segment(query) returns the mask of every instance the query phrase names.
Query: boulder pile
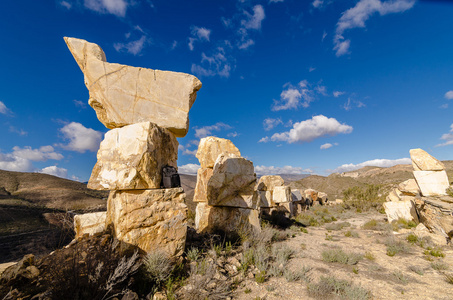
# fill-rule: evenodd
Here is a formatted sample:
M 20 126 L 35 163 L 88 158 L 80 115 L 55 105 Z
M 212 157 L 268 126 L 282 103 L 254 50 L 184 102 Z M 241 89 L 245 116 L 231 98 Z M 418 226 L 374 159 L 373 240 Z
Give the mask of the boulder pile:
M 98 118 L 110 131 L 106 133 L 97 155 L 97 162 L 93 169 L 88 185 L 91 189 L 110 190 L 108 201 L 107 212 L 76 216 L 76 236 L 80 237 L 86 233 L 93 234 L 111 226 L 114 234 L 119 240 L 139 247 L 147 253 L 158 248 L 173 256 L 180 256 L 184 250 L 187 228 L 187 209 L 184 190 L 180 187 L 163 188 L 163 168 L 177 168 L 178 143 L 175 137 L 182 137 L 186 135 L 189 125 L 188 113 L 196 98 L 196 93 L 201 87 L 201 82 L 194 76 L 188 74 L 140 68 L 106 62 L 105 54 L 98 45 L 80 39 L 64 37 L 65 41 L 83 73 L 90 97 L 88 102 L 95 110 Z
M 201 139 L 196 155 L 200 163 L 200 168 L 197 174 L 197 181 L 195 189 L 193 202 L 197 202 L 195 222 L 196 230 L 201 233 L 211 233 L 217 231 L 222 231 L 229 234 L 237 234 L 241 231 L 261 231 L 258 215 L 258 200 L 254 192 L 254 188 L 256 183 L 256 176 L 252 162 L 242 157 L 239 150 L 230 140 L 214 137 L 207 137 Z
M 450 186 L 444 164 L 421 149 L 411 149 L 410 152 L 413 169 L 414 179 L 410 179 L 401 183 L 389 193 L 384 204 L 385 211 L 389 222 L 402 218 L 409 221 L 411 220 L 422 223 L 421 227 L 426 228 L 432 233 L 443 236 L 449 242 L 453 234 L 453 197 L 447 195 L 447 190 Z

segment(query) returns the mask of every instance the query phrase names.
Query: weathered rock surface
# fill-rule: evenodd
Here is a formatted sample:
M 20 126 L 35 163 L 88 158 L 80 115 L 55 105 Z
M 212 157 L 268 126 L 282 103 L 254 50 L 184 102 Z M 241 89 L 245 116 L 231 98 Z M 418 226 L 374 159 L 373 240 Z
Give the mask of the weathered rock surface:
M 422 222 L 430 231 L 443 236 L 450 239 L 453 235 L 453 198 L 448 196 L 443 196 L 439 197 L 423 197 L 420 199 L 416 199 L 415 204 L 420 217 L 420 222 Z
M 449 186 L 449 183 L 446 171 L 414 171 L 413 173 L 422 195 L 424 196 L 447 195 L 446 190 Z
M 137 246 L 146 252 L 150 252 L 156 249 L 164 250 L 170 255 L 179 256 L 183 254 L 185 244 L 187 229 L 187 207 L 184 202 L 185 198 L 185 194 L 182 188 L 173 188 L 171 189 L 135 190 L 121 191 L 111 191 L 108 201 L 108 211 L 106 225 L 113 224 L 116 237 L 122 241 Z
M 199 168 L 197 174 L 197 180 L 193 198 L 194 203 L 195 202 L 207 202 L 207 187 L 209 179 L 211 178 L 213 173 L 213 169 L 211 168 Z
M 386 201 L 396 202 L 401 201 L 401 196 L 403 195 L 401 191 L 397 188 L 396 188 L 389 192 L 389 193 L 386 198 Z
M 421 149 L 411 149 L 410 154 L 414 171 L 441 171 L 445 169 L 445 168 L 444 164 L 435 158 L 433 157 L 425 151 Z
M 304 190 L 305 199 L 308 199 L 313 203 L 317 201 L 318 199 L 318 192 L 316 190 L 312 189 L 308 189 Z
M 291 217 L 295 215 L 297 211 L 297 208 L 293 202 L 281 202 L 283 203 L 278 203 L 276 209 L 279 213 L 280 212 L 284 213 L 286 217 Z
M 116 190 L 137 189 L 160 188 L 162 177 L 162 168 L 166 165 L 176 167 L 178 146 L 178 142 L 173 134 L 167 130 L 156 125 L 150 122 L 143 122 L 112 130 L 106 133 L 104 139 L 101 143 L 97 156 L 98 161 L 94 167 L 88 184 L 88 188 L 100 190 Z
M 291 188 L 288 186 L 275 186 L 273 190 L 273 201 L 276 203 L 292 202 Z
M 207 194 L 208 204 L 212 206 L 224 206 L 248 208 L 257 208 L 257 198 L 254 193 L 254 187 L 256 183 L 256 177 L 254 170 L 253 163 L 246 159 L 230 153 L 224 153 L 219 156 L 216 161 L 214 166 L 212 175 L 209 180 L 207 186 Z
M 236 234 L 243 231 L 251 230 L 259 232 L 261 231 L 258 210 L 253 209 L 229 207 L 219 207 L 211 206 L 206 203 L 201 202 L 197 204 L 195 223 L 196 230 L 201 233 L 212 233 L 218 230 L 231 234 Z
M 327 194 L 323 192 L 318 192 L 318 201 L 320 201 L 322 205 L 325 205 L 326 204 L 328 199 L 327 198 Z
M 99 212 L 83 214 L 74 216 L 74 222 L 75 238 L 77 239 L 81 237 L 85 234 L 93 235 L 93 234 L 105 231 L 106 227 L 105 225 L 106 219 L 106 214 L 105 210 L 104 212 Z
M 296 202 L 305 201 L 305 200 L 302 196 L 301 192 L 297 189 L 291 189 L 292 199 L 293 202 Z
M 258 206 L 259 207 L 263 207 L 267 208 L 275 206 L 275 204 L 272 197 L 272 192 L 270 191 L 256 191 L 257 194 L 259 199 Z
M 112 129 L 136 123 L 150 121 L 173 132 L 178 137 L 184 137 L 188 130 L 189 122 L 188 113 L 196 98 L 196 92 L 200 89 L 202 84 L 195 76 L 182 73 L 148 69 L 106 62 L 106 58 L 102 49 L 97 45 L 80 39 L 65 37 L 65 41 L 68 47 L 83 73 L 90 96 L 89 103 L 95 110 L 98 118 L 106 127 Z
M 200 163 L 201 168 L 214 168 L 216 161 L 220 154 L 225 153 L 229 153 L 234 154 L 239 157 L 241 156 L 240 152 L 236 146 L 228 139 L 219 138 L 210 136 L 210 137 L 201 138 L 196 155 Z
M 415 206 L 414 201 L 410 200 L 405 201 L 391 202 L 386 202 L 383 204 L 389 223 L 400 218 L 410 221 L 412 220 L 418 223 L 418 217 Z
M 415 179 L 409 179 L 399 184 L 398 186 L 399 192 L 400 190 L 402 194 L 410 196 L 416 196 L 420 194 L 420 190 Z
M 263 191 L 273 191 L 274 188 L 278 186 L 283 186 L 284 182 L 283 178 L 281 176 L 275 175 L 265 175 L 267 176 L 262 176 L 259 180 L 257 184 L 256 190 Z

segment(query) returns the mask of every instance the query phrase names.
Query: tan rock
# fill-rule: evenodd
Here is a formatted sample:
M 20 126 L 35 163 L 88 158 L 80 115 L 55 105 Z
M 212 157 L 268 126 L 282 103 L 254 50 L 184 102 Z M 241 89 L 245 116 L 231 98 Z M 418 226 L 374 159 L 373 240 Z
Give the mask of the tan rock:
M 424 224 L 429 230 L 431 232 L 437 235 L 443 236 L 445 238 L 445 242 L 453 236 L 453 199 L 443 199 L 446 200 L 450 200 L 451 202 L 442 201 L 442 197 L 423 197 L 415 201 L 417 211 L 420 217 L 420 222 Z
M 449 182 L 446 171 L 414 171 L 413 174 L 423 196 L 447 195 L 446 190 L 450 187 Z
M 314 202 L 318 201 L 318 192 L 316 190 L 312 189 L 307 189 L 303 191 L 306 199 L 308 198 L 310 200 L 314 203 Z
M 414 234 L 420 239 L 421 239 L 425 237 L 429 237 L 435 244 L 440 245 L 446 245 L 447 240 L 445 236 L 445 235 L 432 232 L 430 232 L 428 228 L 422 223 L 419 223 L 414 230 Z
M 291 189 L 289 186 L 275 186 L 273 190 L 273 200 L 275 203 L 292 202 Z
M 92 234 L 103 232 L 106 228 L 105 224 L 106 218 L 106 214 L 105 210 L 104 212 L 99 212 L 91 213 L 76 215 L 74 217 L 74 224 L 75 238 L 77 239 L 81 237 L 85 234 L 94 235 Z
M 195 223 L 196 230 L 200 233 L 213 233 L 217 231 L 222 231 L 231 234 L 237 234 L 240 232 L 251 230 L 250 231 L 261 232 L 258 210 L 245 208 L 223 207 L 217 207 L 211 206 L 206 203 L 201 202 L 197 204 Z
M 327 194 L 323 192 L 318 192 L 318 201 L 320 201 L 322 205 L 325 205 L 327 202 L 328 201 Z
M 398 185 L 398 189 L 400 190 L 402 194 L 409 196 L 415 196 L 420 195 L 420 190 L 415 179 L 409 179 L 403 182 Z
M 387 202 L 383 204 L 389 223 L 400 218 L 410 221 L 412 220 L 418 223 L 418 216 L 416 211 L 414 202 L 409 200 L 410 201 Z
M 282 186 L 284 185 L 284 181 L 282 177 L 277 175 L 267 175 L 261 177 L 258 182 L 257 185 L 256 189 L 260 191 L 273 191 L 274 187 L 278 186 Z
M 293 202 L 297 202 L 304 201 L 306 200 L 303 198 L 301 193 L 300 190 L 296 189 L 291 189 L 292 199 Z
M 207 190 L 207 194 L 208 204 L 212 206 L 224 206 L 248 208 L 252 208 L 256 209 L 258 200 L 254 192 L 254 187 L 256 183 L 256 177 L 254 170 L 253 163 L 245 158 L 239 157 L 234 154 L 228 153 L 222 153 L 217 159 L 214 166 L 212 175 L 208 181 Z
M 401 191 L 399 189 L 395 188 L 396 189 L 391 190 L 386 198 L 386 201 L 395 202 L 401 201 L 401 196 L 403 195 Z
M 207 187 L 209 179 L 211 178 L 213 173 L 213 169 L 211 168 L 199 168 L 197 174 L 197 180 L 193 198 L 194 203 L 195 202 L 207 202 Z
M 108 201 L 108 207 L 107 224 L 113 224 L 115 234 L 118 239 L 127 243 L 137 246 L 146 252 L 150 252 L 159 249 L 173 256 L 179 256 L 183 254 L 186 239 L 187 227 L 187 207 L 185 203 L 185 194 L 182 188 L 173 188 L 171 189 L 158 189 L 138 190 L 116 191 L 111 191 Z
M 257 192 L 259 198 L 259 202 L 258 206 L 261 207 L 271 207 L 275 206 L 275 203 L 273 201 L 272 192 L 270 191 L 256 191 L 256 194 Z
M 343 204 L 344 203 L 343 199 L 336 199 L 335 202 L 337 204 Z
M 106 133 L 104 139 L 101 143 L 97 156 L 98 161 L 94 167 L 88 184 L 88 188 L 100 190 L 116 190 L 137 189 L 160 188 L 162 177 L 162 168 L 167 165 L 176 167 L 178 143 L 174 135 L 167 130 L 149 122 L 143 122 L 112 130 Z
M 83 73 L 90 96 L 89 103 L 95 110 L 98 118 L 106 127 L 111 129 L 141 122 L 150 121 L 173 132 L 178 137 L 184 137 L 188 130 L 189 122 L 188 113 L 196 98 L 196 93 L 201 87 L 201 83 L 195 76 L 182 73 L 156 70 L 134 67 L 106 62 L 105 52 L 97 45 L 80 39 L 64 37 L 65 41 L 68 47 Z
M 225 153 L 230 153 L 234 154 L 239 157 L 241 156 L 240 152 L 236 146 L 228 139 L 219 138 L 210 136 L 210 137 L 201 138 L 196 155 L 199 161 L 202 168 L 213 168 L 216 161 L 220 154 Z
M 435 158 L 433 157 L 425 151 L 421 149 L 411 149 L 410 154 L 414 171 L 441 171 L 445 169 L 445 168 L 444 164 Z

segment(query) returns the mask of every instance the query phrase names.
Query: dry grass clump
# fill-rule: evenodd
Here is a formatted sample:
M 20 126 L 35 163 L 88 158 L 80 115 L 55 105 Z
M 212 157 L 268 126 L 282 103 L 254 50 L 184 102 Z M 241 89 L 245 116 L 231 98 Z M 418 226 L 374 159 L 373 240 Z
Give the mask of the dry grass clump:
M 302 268 L 295 270 L 290 270 L 288 267 L 283 273 L 283 277 L 289 282 L 302 280 L 308 283 L 309 282 L 311 281 L 310 276 L 309 278 L 308 273 L 314 268 L 310 267 L 303 266 Z
M 343 228 L 351 226 L 352 225 L 348 222 L 337 222 L 339 223 L 335 223 L 327 224 L 325 227 L 326 230 L 337 231 L 342 230 Z
M 453 284 L 453 274 L 443 273 L 444 278 L 447 283 L 452 284 Z
M 359 238 L 359 234 L 357 232 L 353 231 L 346 231 L 344 234 L 345 237 L 348 237 Z
M 442 261 L 438 261 L 436 262 L 432 262 L 431 265 L 432 268 L 437 271 L 444 271 L 449 269 L 448 263 L 447 265 L 446 263 Z
M 392 226 L 392 230 L 397 232 L 401 229 L 408 229 L 415 228 L 417 225 L 417 223 L 411 220 L 412 221 L 408 221 L 402 218 L 400 218 L 397 220 L 392 221 L 391 226 Z
M 450 187 L 446 189 L 447 194 L 451 197 L 453 197 L 453 188 L 451 187 Z
M 363 300 L 372 298 L 371 292 L 346 280 L 338 279 L 332 276 L 325 277 L 321 275 L 319 282 L 315 283 L 310 283 L 308 286 L 308 291 L 310 296 L 320 299 L 330 299 L 334 296 L 338 296 L 345 299 Z
M 409 282 L 409 278 L 403 273 L 400 271 L 394 271 L 392 274 L 392 275 L 396 281 L 404 285 L 405 285 Z
M 424 274 L 424 271 L 422 267 L 414 265 L 412 265 L 408 267 L 409 270 L 421 276 Z
M 381 221 L 374 219 L 371 220 L 362 225 L 362 228 L 366 230 L 383 231 L 391 231 L 392 229 L 391 225 L 386 222 Z
M 338 262 L 343 264 L 354 265 L 358 263 L 362 258 L 363 256 L 360 254 L 352 252 L 348 253 L 345 252 L 341 249 L 330 249 L 322 251 L 322 259 L 327 262 Z
M 394 256 L 399 253 L 410 253 L 410 249 L 408 245 L 404 242 L 399 240 L 392 236 L 389 236 L 384 243 L 387 247 L 387 255 L 390 256 Z
M 149 253 L 148 253 L 144 259 L 143 264 L 144 270 L 145 268 L 145 273 L 151 281 L 153 281 L 159 285 L 166 281 L 170 276 L 174 268 L 174 266 L 172 262 L 166 253 L 159 251 L 154 251 Z

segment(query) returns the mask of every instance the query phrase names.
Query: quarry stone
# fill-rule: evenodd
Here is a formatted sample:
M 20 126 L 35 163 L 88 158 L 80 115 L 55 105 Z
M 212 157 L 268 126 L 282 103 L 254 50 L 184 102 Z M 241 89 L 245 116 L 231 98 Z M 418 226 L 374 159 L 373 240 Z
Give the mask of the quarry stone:
M 220 154 L 225 153 L 231 153 L 236 155 L 239 157 L 241 156 L 240 152 L 236 146 L 228 139 L 219 138 L 210 136 L 210 137 L 201 138 L 196 155 L 199 161 L 202 168 L 213 168 L 216 161 Z
M 207 185 L 209 180 L 212 176 L 213 172 L 213 168 L 199 168 L 197 172 L 197 179 L 196 186 L 194 192 L 193 201 L 196 202 L 207 202 Z
M 65 42 L 83 73 L 85 84 L 89 91 L 89 104 L 95 109 L 98 119 L 109 129 L 122 127 L 126 125 L 148 121 L 152 122 L 171 131 L 178 137 L 184 137 L 188 130 L 189 122 L 188 113 L 196 98 L 196 92 L 201 88 L 202 84 L 195 76 L 182 73 L 156 70 L 136 67 L 106 62 L 106 57 L 102 49 L 97 45 L 80 39 L 65 37 Z
M 279 213 L 280 212 L 284 213 L 286 217 L 291 217 L 295 215 L 297 211 L 297 209 L 296 205 L 292 202 L 280 202 L 282 203 L 278 203 L 276 209 Z
M 420 190 L 415 179 L 409 179 L 403 182 L 398 185 L 398 190 L 401 191 L 402 194 L 410 196 L 416 196 L 420 194 Z
M 442 199 L 442 197 L 423 197 L 420 199 L 416 199 L 415 204 L 420 217 L 420 221 L 428 228 L 430 232 L 440 235 L 446 238 L 445 243 L 453 237 L 453 197 L 447 197 L 450 199 Z M 446 200 L 451 202 L 444 201 Z
M 162 177 L 162 168 L 167 165 L 176 167 L 178 146 L 178 143 L 174 135 L 169 131 L 150 122 L 143 122 L 111 130 L 105 134 L 105 138 L 101 143 L 100 148 L 97 154 L 97 162 L 93 169 L 90 179 L 88 183 L 88 188 L 99 190 L 116 190 L 137 189 L 160 188 Z
M 261 207 L 265 207 L 267 208 L 275 206 L 275 203 L 273 202 L 272 193 L 271 191 L 256 191 L 256 192 L 258 195 L 259 199 L 258 206 Z
M 273 190 L 273 201 L 276 203 L 292 202 L 291 189 L 289 186 L 275 186 Z
M 425 151 L 421 149 L 411 149 L 410 154 L 414 171 L 441 171 L 445 169 L 445 168 L 444 164 L 435 158 L 433 157 Z
M 292 199 L 293 202 L 297 202 L 304 201 L 304 198 L 303 198 L 301 193 L 300 190 L 296 189 L 291 189 L 291 193 Z
M 212 206 L 224 206 L 248 208 L 252 208 L 256 209 L 257 205 L 257 197 L 254 192 L 254 187 L 256 183 L 256 176 L 254 172 L 254 168 L 252 162 L 244 158 L 231 153 L 222 153 L 216 160 L 213 170 L 212 175 L 209 179 L 207 186 L 207 196 L 208 204 Z
M 405 201 L 391 202 L 386 202 L 383 204 L 389 223 L 400 218 L 410 221 L 412 220 L 418 223 L 418 216 L 416 210 L 414 201 L 409 200 Z
M 257 185 L 256 189 L 260 191 L 273 191 L 274 187 L 279 186 L 283 186 L 284 182 L 283 178 L 281 176 L 275 175 L 265 175 L 260 178 L 257 184 Z
M 413 174 L 423 196 L 447 195 L 446 190 L 450 186 L 446 171 L 445 170 L 441 171 L 414 171 Z
M 387 196 L 386 199 L 386 201 L 395 202 L 397 202 L 401 200 L 401 196 L 403 195 L 401 191 L 397 188 L 391 190 Z
M 108 212 L 106 221 L 106 225 L 113 224 L 115 236 L 122 241 L 137 246 L 146 252 L 150 252 L 159 249 L 166 252 L 168 255 L 179 256 L 183 254 L 186 239 L 187 229 L 187 207 L 184 202 L 186 196 L 182 188 L 173 188 L 169 189 L 157 189 L 137 190 L 115 191 L 111 191 L 108 201 Z
M 197 204 L 196 211 L 195 226 L 198 233 L 213 233 L 219 230 L 231 234 L 237 234 L 241 231 L 245 231 L 252 230 L 250 231 L 260 232 L 261 230 L 258 210 L 245 208 L 223 207 L 219 207 L 211 206 L 206 203 L 201 202 Z
M 106 214 L 105 210 L 104 212 L 99 212 L 82 214 L 74 216 L 74 224 L 75 238 L 77 239 L 81 237 L 85 234 L 94 235 L 92 234 L 103 232 L 106 228 L 105 224 L 106 218 Z

